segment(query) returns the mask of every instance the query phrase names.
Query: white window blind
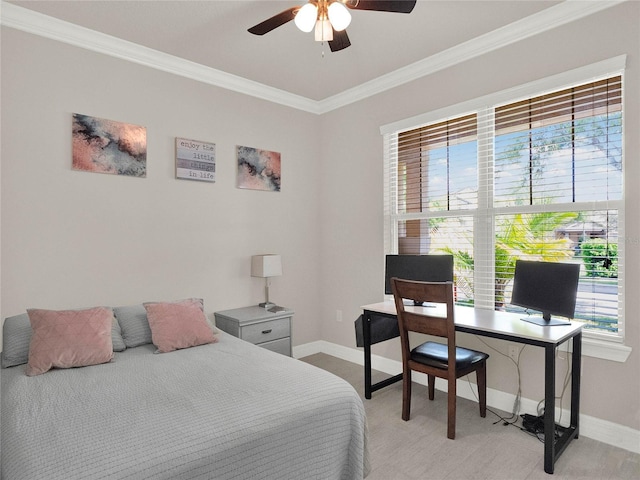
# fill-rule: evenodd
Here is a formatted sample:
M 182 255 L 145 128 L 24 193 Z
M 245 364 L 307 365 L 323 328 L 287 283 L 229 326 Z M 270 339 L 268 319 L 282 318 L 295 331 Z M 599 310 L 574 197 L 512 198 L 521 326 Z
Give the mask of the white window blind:
M 495 109 L 495 207 L 506 206 L 571 203 L 598 200 L 618 200 L 622 199 L 621 138 L 621 77 L 617 76 L 517 102 L 500 106 Z
M 385 247 L 387 253 L 413 254 L 450 253 L 454 255 L 457 302 L 485 308 L 518 310 L 509 304 L 515 261 L 519 259 L 572 262 L 581 264 L 581 276 L 575 317 L 586 322 L 587 327 L 604 335 L 622 336 L 622 289 L 624 274 L 623 245 L 617 243 L 623 234 L 622 75 L 613 75 L 558 90 L 498 104 L 408 129 L 385 133 Z

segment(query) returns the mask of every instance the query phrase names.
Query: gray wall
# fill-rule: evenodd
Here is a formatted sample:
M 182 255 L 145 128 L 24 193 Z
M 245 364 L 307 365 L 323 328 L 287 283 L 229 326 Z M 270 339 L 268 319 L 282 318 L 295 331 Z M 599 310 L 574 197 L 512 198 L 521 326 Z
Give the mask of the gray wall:
M 257 303 L 263 298 L 262 281 L 249 277 L 249 256 L 272 251 L 283 255 L 284 275 L 273 280 L 272 299 L 296 310 L 293 345 L 323 340 L 354 348 L 353 323 L 361 305 L 383 299 L 382 148 L 379 126 L 626 53 L 626 193 L 629 206 L 640 204 L 637 185 L 640 174 L 639 109 L 640 61 L 639 3 L 630 2 L 517 43 L 319 117 L 2 27 L 1 318 L 23 312 L 27 307 L 58 308 L 135 303 L 148 300 L 203 296 L 207 312 Z M 640 360 L 640 325 L 637 314 L 640 309 L 640 213 L 630 208 L 627 214 L 626 343 L 634 349 L 626 364 L 585 357 L 582 381 L 582 413 L 640 430 Z M 71 113 L 80 113 L 147 126 L 148 174 L 146 180 L 71 171 Z M 283 186 L 281 194 L 236 189 L 234 148 L 237 143 L 282 152 Z M 174 179 L 174 140 L 176 136 L 217 143 L 217 180 L 214 185 Z M 542 399 L 542 354 L 530 347 L 523 356 L 523 396 Z M 494 353 L 489 363 L 488 387 L 514 393 L 515 375 L 509 361 Z M 398 344 L 393 341 L 376 346 L 373 353 L 399 360 Z M 475 338 L 461 334 L 460 341 L 475 348 L 484 348 Z M 336 322 L 336 310 L 342 310 L 344 321 Z
M 628 54 L 625 78 L 626 164 L 626 192 L 628 209 L 626 219 L 626 343 L 634 349 L 626 364 L 584 356 L 583 366 L 581 413 L 640 429 L 640 356 L 640 321 L 637 313 L 640 308 L 640 212 L 635 206 L 640 205 L 640 142 L 637 133 L 640 129 L 640 32 L 640 2 L 631 2 L 517 43 L 407 84 L 375 97 L 324 115 L 322 119 L 324 137 L 336 139 L 326 145 L 323 154 L 323 181 L 321 187 L 322 263 L 322 339 L 349 346 L 354 346 L 352 322 L 336 322 L 336 310 L 342 310 L 345 319 L 356 319 L 361 305 L 383 301 L 383 176 L 382 139 L 378 128 L 383 125 L 513 87 L 623 54 Z M 463 344 L 487 351 L 491 354 L 488 366 L 488 387 L 515 394 L 516 378 L 514 365 L 469 335 L 460 334 L 459 339 Z M 528 346 L 522 357 L 522 376 L 523 396 L 530 399 L 543 399 L 543 350 Z M 373 353 L 400 361 L 399 339 L 374 345 Z M 559 382 L 563 380 L 565 363 L 558 360 Z M 506 343 L 498 341 L 488 342 L 506 353 Z
M 320 154 L 319 140 L 312 135 L 319 123 L 316 116 L 28 34 L 3 27 L 2 44 L 2 317 L 20 313 L 29 307 L 60 308 L 137 303 L 155 299 L 177 299 L 192 295 L 204 298 L 207 312 L 264 302 L 264 280 L 250 277 L 250 255 L 279 252 L 283 259 L 284 275 L 272 280 L 271 299 L 296 310 L 295 341 L 304 344 L 321 336 L 317 313 L 320 226 L 318 222 Z M 73 112 L 146 126 L 148 134 L 147 179 L 71 171 L 71 124 Z M 280 193 L 237 189 L 235 145 L 242 145 L 282 152 L 282 189 Z M 216 143 L 217 151 L 217 178 L 215 184 L 175 179 L 175 136 Z

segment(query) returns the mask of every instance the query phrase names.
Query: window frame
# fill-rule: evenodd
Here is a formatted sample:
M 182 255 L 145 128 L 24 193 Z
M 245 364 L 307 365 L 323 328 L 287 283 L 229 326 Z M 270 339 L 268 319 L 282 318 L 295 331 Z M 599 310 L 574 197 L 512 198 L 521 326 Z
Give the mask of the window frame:
M 382 126 L 379 130 L 383 136 L 384 162 L 384 253 L 398 253 L 398 223 L 403 220 L 466 215 L 474 215 L 474 225 L 483 224 L 486 228 L 474 228 L 474 285 L 479 286 L 490 281 L 494 273 L 494 258 L 495 218 L 500 215 L 519 213 L 535 213 L 542 210 L 549 211 L 549 206 L 532 205 L 513 207 L 494 207 L 488 204 L 493 197 L 493 182 L 488 180 L 493 178 L 493 143 L 495 107 L 571 87 L 578 84 L 592 82 L 616 75 L 622 76 L 622 103 L 625 96 L 624 70 L 626 62 L 626 54 L 472 100 Z M 396 211 L 398 190 L 397 173 L 390 165 L 394 155 L 397 163 L 397 152 L 392 150 L 397 144 L 398 134 L 401 132 L 474 114 L 478 116 L 477 132 L 478 154 L 478 207 L 474 210 L 458 210 L 400 214 Z M 620 263 L 618 310 L 618 332 L 614 334 L 585 330 L 583 335 L 585 347 L 585 354 L 616 361 L 625 361 L 632 349 L 624 344 L 625 335 L 624 266 L 624 220 L 620 221 L 618 233 L 619 237 L 618 251 Z M 597 202 L 582 202 L 556 205 L 551 208 L 560 211 L 575 211 L 605 209 L 618 211 L 624 219 L 625 205 L 625 190 L 623 185 L 622 199 Z M 489 288 L 485 285 L 487 292 L 476 297 L 476 307 L 494 309 L 493 295 L 489 301 Z M 622 115 L 623 128 L 622 141 L 624 146 L 625 111 L 623 106 Z M 622 166 L 623 180 L 625 173 L 625 160 L 623 147 Z

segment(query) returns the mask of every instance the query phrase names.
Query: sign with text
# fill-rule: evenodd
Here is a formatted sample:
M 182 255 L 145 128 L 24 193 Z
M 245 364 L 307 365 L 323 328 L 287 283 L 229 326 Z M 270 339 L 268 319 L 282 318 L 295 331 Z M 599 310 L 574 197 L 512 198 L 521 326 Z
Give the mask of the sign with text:
M 176 137 L 176 178 L 211 182 L 215 182 L 215 144 Z

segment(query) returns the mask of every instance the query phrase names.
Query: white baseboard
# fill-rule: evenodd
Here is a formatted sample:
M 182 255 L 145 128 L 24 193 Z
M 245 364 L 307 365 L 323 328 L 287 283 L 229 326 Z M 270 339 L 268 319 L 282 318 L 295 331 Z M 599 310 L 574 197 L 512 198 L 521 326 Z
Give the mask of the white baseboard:
M 640 431 L 618 424 L 587 415 L 580 414 L 580 435 L 639 454 L 640 454 Z M 360 365 L 364 365 L 364 354 L 362 350 L 347 347 L 321 340 L 293 347 L 294 358 L 300 358 L 318 353 L 323 353 Z M 487 406 L 509 412 L 512 411 L 515 399 L 515 395 L 497 390 L 487 388 Z M 394 375 L 403 371 L 401 362 L 372 354 L 372 368 L 387 374 Z M 471 387 L 465 379 L 458 379 L 457 392 L 458 396 L 471 400 L 476 400 L 475 384 Z M 535 414 L 538 402 L 530 399 L 521 398 L 521 413 L 528 413 Z M 426 386 L 426 376 L 418 373 L 413 375 L 413 380 Z M 443 391 L 447 390 L 446 382 L 437 379 L 436 388 Z M 569 410 L 563 409 L 562 414 L 562 419 L 567 419 L 571 416 Z

